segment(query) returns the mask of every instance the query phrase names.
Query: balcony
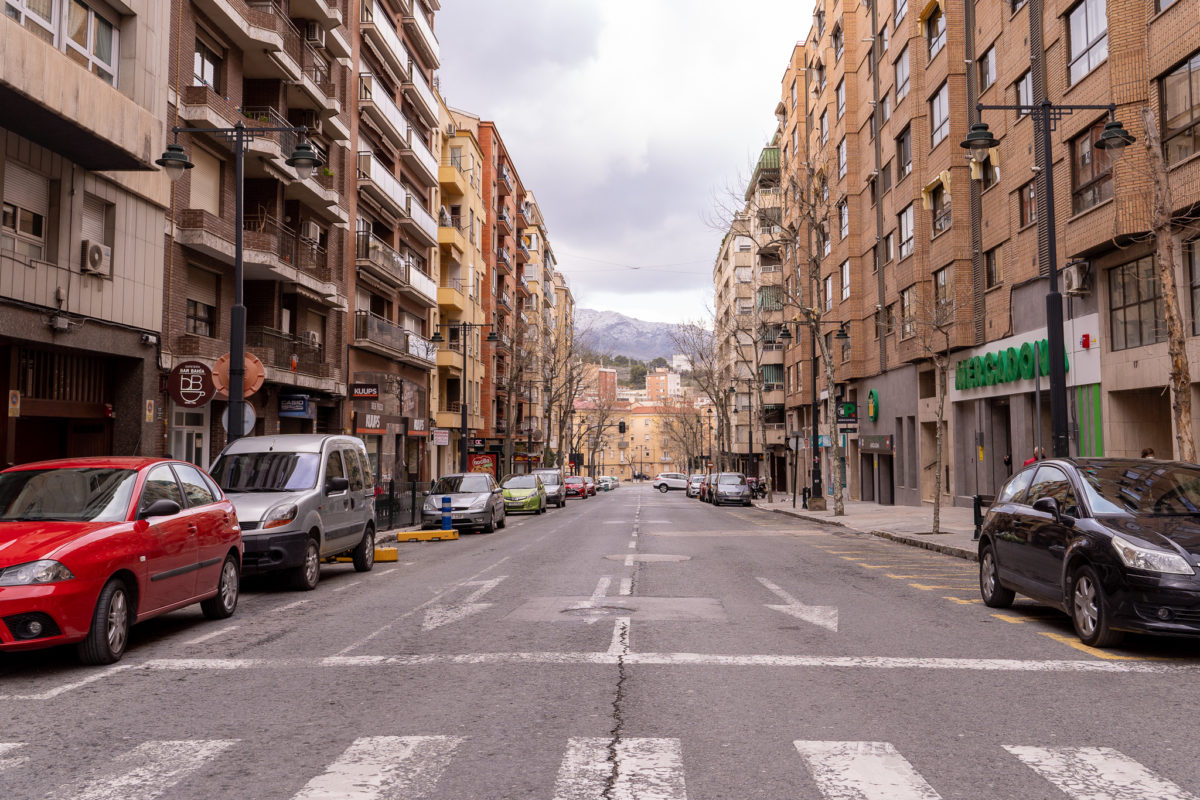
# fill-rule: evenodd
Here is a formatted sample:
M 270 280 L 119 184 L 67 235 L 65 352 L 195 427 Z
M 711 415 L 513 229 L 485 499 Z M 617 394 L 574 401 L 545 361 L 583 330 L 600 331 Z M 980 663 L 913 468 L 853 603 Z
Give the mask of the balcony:
M 527 264 L 530 260 L 530 251 L 523 241 L 519 241 L 516 250 L 516 264 Z
M 409 194 L 407 199 L 406 216 L 401 219 L 402 226 L 412 234 L 423 240 L 426 246 L 437 246 L 439 241 L 438 236 L 438 226 L 436 221 L 415 195 Z
M 429 308 L 435 308 L 438 304 L 438 288 L 437 283 L 410 259 L 408 273 L 408 283 L 400 285 L 399 289 L 402 294 Z
M 438 123 L 439 105 L 435 95 L 424 75 L 416 64 L 410 64 L 410 68 L 403 80 L 403 88 L 413 105 L 428 125 L 436 127 Z
M 501 274 L 511 274 L 513 270 L 513 264 L 507 248 L 502 246 L 497 248 L 496 255 L 496 265 Z
M 502 207 L 498 210 L 496 217 L 497 225 L 504 234 L 511 236 L 514 232 L 512 220 L 506 208 Z
M 275 2 L 254 0 L 197 0 L 196 7 L 224 34 L 232 48 L 242 51 L 242 68 L 244 77 L 280 80 L 300 80 L 303 37 L 282 7 Z
M 511 352 L 512 348 L 512 337 L 506 332 L 498 332 L 498 340 L 495 344 L 497 348 L 503 350 Z
M 510 295 L 506 292 L 501 292 L 497 298 L 497 304 L 511 312 L 514 309 Z
M 457 198 L 465 196 L 469 185 L 469 180 L 462 168 L 461 159 L 450 157 L 443 161 L 439 167 L 438 175 L 439 183 L 442 192 L 443 198 L 450 197 Z
M 371 73 L 360 73 L 358 83 L 359 109 L 397 147 L 407 146 L 409 134 L 409 125 L 407 120 L 384 88 Z
M 409 331 L 407 335 L 407 350 L 401 360 L 419 367 L 434 367 L 438 350 L 435 344 L 417 333 Z
M 345 391 L 341 370 L 335 366 L 336 358 L 327 358 L 326 353 L 318 338 L 313 336 L 297 337 L 280 330 L 258 326 L 249 326 L 246 332 L 246 350 L 258 357 L 265 367 L 266 381 L 331 393 L 341 393 Z
M 358 189 L 367 195 L 386 211 L 398 218 L 407 215 L 407 192 L 394 175 L 371 151 L 359 151 L 357 158 Z
M 377 236 L 365 231 L 361 231 L 356 234 L 356 266 L 392 286 L 401 286 L 409 283 L 409 269 L 407 259 Z
M 424 184 L 430 188 L 439 183 L 439 166 L 438 161 L 425 141 L 425 135 L 420 129 L 409 122 L 407 139 L 401 150 L 401 158 L 416 174 L 424 179 Z
M 334 65 L 310 44 L 306 42 L 302 50 L 301 77 L 300 82 L 292 83 L 287 87 L 287 103 L 290 108 L 308 108 L 317 110 L 322 116 L 336 116 L 342 114 L 342 104 L 336 78 L 338 66 Z
M 361 310 L 355 312 L 354 346 L 390 358 L 397 358 L 407 352 L 407 331 L 396 324 L 369 311 Z
M 408 79 L 409 58 L 407 50 L 404 46 L 398 33 L 393 26 L 388 14 L 380 5 L 378 0 L 363 0 L 360 9 L 361 31 L 366 42 L 375 49 L 383 61 L 400 80 Z
M 438 41 L 419 3 L 413 0 L 410 10 L 404 14 L 403 21 L 404 25 L 415 44 L 424 62 L 432 69 L 437 69 L 440 65 L 440 50 Z
M 507 166 L 502 164 L 498 172 L 497 179 L 497 186 L 499 195 L 504 196 L 508 196 L 512 194 L 514 188 L 512 178 L 509 170 Z
M 465 313 L 467 306 L 467 299 L 464 289 L 462 280 L 458 278 L 444 278 L 442 284 L 438 289 L 438 307 L 442 309 L 442 313 L 452 312 Z
M 533 293 L 529 282 L 524 275 L 519 275 L 516 283 L 516 287 L 519 295 L 525 298 L 532 297 Z
M 289 13 L 296 18 L 316 20 L 327 28 L 337 27 L 343 24 L 343 13 L 336 0 L 332 3 L 325 0 L 290 0 L 289 7 Z
M 444 210 L 440 217 L 440 224 L 438 230 L 438 240 L 439 246 L 450 249 L 451 257 L 455 260 L 461 260 L 467 248 L 467 239 L 461 216 L 447 214 Z

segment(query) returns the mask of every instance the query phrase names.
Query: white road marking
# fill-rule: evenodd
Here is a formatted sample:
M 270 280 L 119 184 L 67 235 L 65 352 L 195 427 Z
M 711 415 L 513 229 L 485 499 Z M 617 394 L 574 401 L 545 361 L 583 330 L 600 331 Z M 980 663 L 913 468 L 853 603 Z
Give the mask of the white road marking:
M 311 602 L 312 598 L 308 598 L 295 601 L 275 609 L 274 608 L 272 613 L 276 613 L 292 609 L 301 605 Z
M 373 577 L 394 576 L 399 574 L 399 570 L 394 568 L 388 569 L 374 571 L 369 574 Z
M 630 549 L 635 549 L 637 545 L 637 543 L 635 539 L 634 541 L 628 542 L 630 543 L 626 546 Z
M 767 589 L 785 601 L 785 605 L 771 604 L 766 604 L 767 608 L 781 612 L 835 632 L 838 630 L 838 608 L 830 606 L 808 606 L 801 603 L 784 590 L 765 578 L 760 577 L 756 579 Z
M 598 581 L 597 585 L 591 596 L 591 600 L 593 604 L 597 604 L 604 599 L 607 594 L 608 589 L 611 584 L 611 576 L 602 576 Z
M 359 580 L 337 587 L 332 590 L 334 593 L 344 591 L 360 584 L 363 581 Z
M 1006 746 L 1007 750 L 1073 800 L 1197 800 L 1196 795 L 1186 791 L 1174 783 L 1156 776 L 1138 762 L 1114 749 L 1105 747 L 1055 748 Z
M 624 561 L 624 566 L 629 567 L 634 566 L 635 558 L 634 554 L 629 554 Z
M 104 679 L 109 677 L 116 673 L 132 668 L 133 664 L 121 664 L 121 665 L 109 667 L 92 673 L 86 678 L 59 686 L 39 693 L 26 695 L 0 695 L 0 700 L 48 700 L 73 690 Z
M 162 796 L 189 774 L 201 768 L 205 763 L 236 744 L 238 740 L 176 740 L 172 741 L 148 741 L 108 762 L 109 766 L 73 785 L 63 787 L 49 797 L 65 800 L 151 800 Z
M 601 796 L 615 800 L 686 800 L 681 746 L 678 739 L 634 738 L 620 740 L 614 744 L 606 738 L 572 738 L 560 767 L 555 787 L 554 800 L 593 800 Z
M 631 620 L 627 617 L 623 617 L 615 620 L 613 633 L 608 653 L 610 655 L 621 655 L 628 652 L 630 639 L 629 638 L 630 624 Z
M 0 772 L 20 766 L 28 761 L 28 757 L 3 757 L 3 756 L 24 746 L 24 743 L 0 743 Z
M 199 644 L 213 639 L 231 632 L 241 627 L 237 625 L 232 625 L 213 631 L 209 633 L 184 642 L 184 646 L 189 646 Z
M 461 585 L 480 587 L 458 603 L 431 606 L 427 610 L 422 623 L 422 631 L 429 631 L 460 620 L 474 614 L 492 607 L 493 603 L 477 603 L 476 601 L 503 581 L 508 576 L 501 576 L 487 581 L 472 581 Z
M 890 743 L 855 741 L 808 741 L 796 740 L 794 745 L 806 764 L 825 800 L 940 800 L 940 796 Z
M 401 737 L 382 736 L 358 738 L 323 774 L 314 777 L 292 800 L 413 800 L 430 796 L 462 738 L 447 736 L 423 736 Z
M 626 577 L 628 578 L 622 578 L 619 590 L 619 595 L 628 596 L 632 594 L 632 578 Z

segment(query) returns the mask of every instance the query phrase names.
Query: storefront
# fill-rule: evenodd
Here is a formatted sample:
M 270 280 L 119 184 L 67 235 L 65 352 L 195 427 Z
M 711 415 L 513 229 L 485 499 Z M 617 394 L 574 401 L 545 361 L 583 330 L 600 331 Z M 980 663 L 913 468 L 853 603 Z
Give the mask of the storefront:
M 922 504 L 920 463 L 933 462 L 933 453 L 920 453 L 917 431 L 921 392 L 918 366 L 904 365 L 890 369 L 885 373 L 851 385 L 846 398 L 855 405 L 857 436 L 849 437 L 847 462 L 850 466 L 853 497 L 877 503 L 915 506 Z

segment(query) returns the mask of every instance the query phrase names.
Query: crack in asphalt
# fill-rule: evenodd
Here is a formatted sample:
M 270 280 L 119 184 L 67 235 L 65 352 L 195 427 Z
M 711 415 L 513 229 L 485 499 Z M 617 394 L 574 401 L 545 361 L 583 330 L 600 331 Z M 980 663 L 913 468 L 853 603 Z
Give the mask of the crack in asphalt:
M 627 623 L 621 627 L 619 637 L 619 650 L 617 654 L 617 682 L 612 706 L 613 726 L 610 733 L 606 760 L 610 767 L 601 797 L 605 800 L 613 800 L 615 788 L 621 773 L 621 767 L 619 750 L 624 734 L 623 706 L 628 675 L 626 665 L 626 658 L 629 652 L 629 639 L 630 625 Z M 642 499 L 639 494 L 632 531 L 635 541 L 639 532 Z M 635 561 L 630 578 L 630 595 L 634 595 L 639 564 Z

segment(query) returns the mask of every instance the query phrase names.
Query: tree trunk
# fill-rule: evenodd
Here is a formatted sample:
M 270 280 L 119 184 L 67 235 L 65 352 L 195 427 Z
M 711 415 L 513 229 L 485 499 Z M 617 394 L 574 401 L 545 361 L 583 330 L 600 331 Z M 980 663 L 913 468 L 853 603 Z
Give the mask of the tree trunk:
M 1169 378 L 1177 440 L 1176 456 L 1183 461 L 1194 462 L 1196 457 L 1192 426 L 1190 369 L 1187 358 L 1186 340 L 1179 303 L 1176 281 L 1177 250 L 1171 228 L 1172 214 L 1172 198 L 1157 125 L 1153 111 L 1148 104 L 1143 109 L 1143 120 L 1146 134 L 1145 141 L 1154 188 L 1152 227 L 1156 242 L 1156 264 L 1168 336 L 1168 350 L 1171 366 Z
M 828 479 L 833 490 L 834 516 L 845 516 L 843 489 L 841 478 L 841 449 L 837 431 L 837 411 L 834 400 L 836 380 L 834 365 L 831 354 L 826 346 L 824 338 L 816 335 L 825 367 L 828 400 L 830 411 L 828 425 L 831 453 Z

